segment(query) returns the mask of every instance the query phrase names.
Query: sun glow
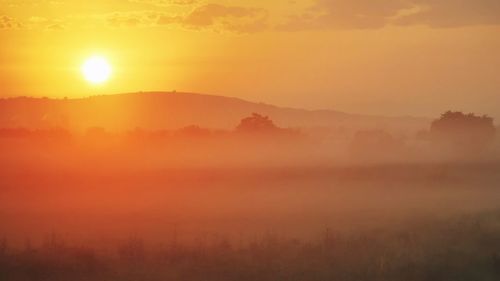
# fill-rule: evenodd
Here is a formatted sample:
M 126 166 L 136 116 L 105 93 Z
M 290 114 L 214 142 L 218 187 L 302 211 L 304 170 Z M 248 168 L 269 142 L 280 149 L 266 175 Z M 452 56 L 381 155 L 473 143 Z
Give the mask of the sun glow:
M 107 60 L 103 57 L 99 56 L 93 56 L 85 61 L 81 68 L 85 79 L 89 82 L 93 84 L 101 84 L 109 80 L 112 70 L 110 65 Z

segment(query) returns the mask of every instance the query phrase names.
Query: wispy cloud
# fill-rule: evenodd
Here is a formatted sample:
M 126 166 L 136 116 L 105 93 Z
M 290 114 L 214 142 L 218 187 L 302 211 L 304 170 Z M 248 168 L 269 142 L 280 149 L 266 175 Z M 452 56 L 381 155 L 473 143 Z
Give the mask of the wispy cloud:
M 195 4 L 199 1 L 197 0 L 127 0 L 130 2 L 135 3 L 146 4 L 155 6 L 160 7 L 164 7 L 174 5 L 191 5 Z
M 214 4 L 208 4 L 196 7 L 190 11 L 182 14 L 177 14 L 165 12 L 155 11 L 118 12 L 105 15 L 106 22 L 113 27 L 128 27 L 161 26 L 173 25 L 192 30 L 208 30 L 220 32 L 249 33 L 262 31 L 268 27 L 267 21 L 268 15 L 267 11 L 263 9 L 234 6 L 229 6 Z
M 106 23 L 113 27 L 146 27 L 153 26 L 157 25 L 157 22 L 160 17 L 165 15 L 166 13 L 159 12 L 155 11 L 135 11 L 131 12 L 117 12 L 99 16 L 104 19 Z
M 266 10 L 258 8 L 251 8 L 235 6 L 227 6 L 216 4 L 208 4 L 196 8 L 184 17 L 181 22 L 184 27 L 198 29 L 209 28 L 217 30 L 224 30 L 245 33 L 257 32 L 265 29 L 267 25 L 268 14 Z
M 420 11 L 401 18 L 396 21 L 396 24 L 424 24 L 433 27 L 455 27 L 475 25 L 496 25 L 500 24 L 500 1 L 496 0 L 476 0 L 472 1 L 468 0 L 419 0 L 414 2 L 414 6 L 419 7 Z
M 48 30 L 62 30 L 66 29 L 66 22 L 60 19 L 50 19 L 42 17 L 32 17 L 30 18 L 29 18 L 25 25 L 26 27 L 31 28 L 40 28 Z
M 19 22 L 15 19 L 6 15 L 0 15 L 0 29 L 14 29 L 21 28 L 22 26 L 20 22 Z
M 299 14 L 291 16 L 286 22 L 279 26 L 279 29 L 286 30 L 329 29 L 370 29 L 379 28 L 389 25 L 426 25 L 437 28 L 442 27 L 456 27 L 472 25 L 493 25 L 500 24 L 500 1 L 495 0 L 389 0 L 316 0 L 315 4 L 308 9 Z

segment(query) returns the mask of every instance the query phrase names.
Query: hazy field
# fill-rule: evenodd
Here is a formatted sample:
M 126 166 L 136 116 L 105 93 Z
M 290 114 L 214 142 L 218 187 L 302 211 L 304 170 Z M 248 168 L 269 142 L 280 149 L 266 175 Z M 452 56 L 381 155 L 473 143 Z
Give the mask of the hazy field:
M 329 280 L 498 280 L 500 245 L 500 191 L 498 187 L 500 163 L 493 161 L 472 162 L 428 161 L 346 161 L 337 149 L 324 155 L 303 149 L 309 143 L 265 142 L 221 143 L 178 141 L 159 147 L 150 143 L 97 142 L 6 140 L 11 143 L 2 146 L 0 216 L 0 274 L 7 280 L 232 280 Z M 286 154 L 292 148 L 296 149 L 293 155 Z
M 53 231 L 77 239 L 94 239 L 99 237 L 122 238 L 137 234 L 144 238 L 160 241 L 171 233 L 173 228 L 181 232 L 184 239 L 191 239 L 202 233 L 217 233 L 235 238 L 249 238 L 269 231 L 293 237 L 312 237 L 327 226 L 342 232 L 358 228 L 375 228 L 395 224 L 411 223 L 418 220 L 447 218 L 449 216 L 494 210 L 499 207 L 500 192 L 496 184 L 498 176 L 495 172 L 497 166 L 492 164 L 478 165 L 415 164 L 411 165 L 386 165 L 363 167 L 324 167 L 245 169 L 172 169 L 149 171 L 31 171 L 27 170 L 2 175 L 1 207 L 2 231 L 7 237 L 23 242 L 25 238 L 38 239 Z
M 236 280 L 327 280 L 498 280 L 500 261 L 500 194 L 492 177 L 496 175 L 480 166 L 409 166 L 400 167 L 280 169 L 261 171 L 171 171 L 132 173 L 126 176 L 77 174 L 48 174 L 13 177 L 16 188 L 3 188 L 1 210 L 2 232 L 7 239 L 7 246 L 0 254 L 0 273 L 8 280 Z

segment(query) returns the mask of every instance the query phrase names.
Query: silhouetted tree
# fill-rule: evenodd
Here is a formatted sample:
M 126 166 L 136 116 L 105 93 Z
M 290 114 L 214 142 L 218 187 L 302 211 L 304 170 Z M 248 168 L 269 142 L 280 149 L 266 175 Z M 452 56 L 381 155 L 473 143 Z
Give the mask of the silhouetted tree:
M 432 122 L 430 132 L 432 142 L 436 144 L 445 145 L 463 150 L 475 151 L 482 150 L 493 141 L 495 134 L 495 129 L 493 121 L 493 118 L 486 116 L 477 116 L 473 113 L 465 114 L 461 112 L 457 112 L 447 111 L 438 119 Z
M 240 123 L 237 127 L 236 130 L 240 132 L 272 132 L 280 130 L 268 116 L 264 116 L 253 112 L 252 116 L 242 119 Z

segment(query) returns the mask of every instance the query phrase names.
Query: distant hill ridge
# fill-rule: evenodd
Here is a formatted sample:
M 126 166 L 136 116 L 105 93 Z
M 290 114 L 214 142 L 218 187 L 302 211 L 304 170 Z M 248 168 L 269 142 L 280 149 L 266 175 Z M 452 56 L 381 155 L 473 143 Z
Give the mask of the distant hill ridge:
M 235 127 L 241 119 L 255 112 L 261 114 L 267 115 L 281 127 L 310 128 L 326 127 L 331 128 L 374 129 L 398 129 L 415 130 L 428 127 L 430 121 L 426 118 L 406 117 L 388 117 L 351 114 L 330 110 L 310 110 L 280 107 L 268 104 L 251 102 L 236 98 L 192 93 L 164 92 L 141 92 L 121 94 L 96 96 L 84 98 L 62 99 L 22 97 L 0 99 L 0 127 L 7 128 L 15 128 L 19 127 L 36 129 L 60 127 L 72 130 L 84 130 L 90 127 L 102 127 L 112 131 L 121 131 L 139 128 L 154 130 L 169 129 L 175 129 L 190 125 L 197 125 L 208 128 L 230 129 Z

